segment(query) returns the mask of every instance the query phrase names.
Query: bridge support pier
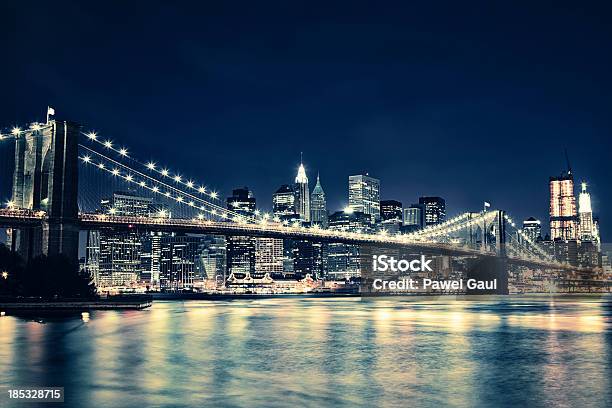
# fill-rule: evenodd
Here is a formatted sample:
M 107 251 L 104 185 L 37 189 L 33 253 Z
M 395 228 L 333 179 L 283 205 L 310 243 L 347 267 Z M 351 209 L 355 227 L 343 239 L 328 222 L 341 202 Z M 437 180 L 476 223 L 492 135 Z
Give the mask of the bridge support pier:
M 27 260 L 41 254 L 50 255 L 62 254 L 72 260 L 78 259 L 78 205 L 77 201 L 78 183 L 78 141 L 81 128 L 79 124 L 63 121 L 52 121 L 40 130 L 33 130 L 16 139 L 15 160 L 15 168 L 13 178 L 13 202 L 16 207 L 38 211 L 46 211 L 48 218 L 41 227 L 24 228 L 13 234 L 15 248 Z

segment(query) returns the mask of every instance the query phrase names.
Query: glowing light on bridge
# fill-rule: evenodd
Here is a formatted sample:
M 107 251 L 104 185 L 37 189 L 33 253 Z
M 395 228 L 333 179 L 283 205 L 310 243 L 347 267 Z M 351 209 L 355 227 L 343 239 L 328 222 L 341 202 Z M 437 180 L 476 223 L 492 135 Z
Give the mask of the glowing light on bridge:
M 122 148 L 119 150 L 119 154 L 124 157 L 128 155 L 128 152 L 126 148 Z
M 11 131 L 11 134 L 15 136 L 19 135 L 21 131 L 22 130 L 18 127 L 13 127 Z
M 112 149 L 112 141 L 108 140 L 104 142 L 104 145 L 105 147 L 110 149 L 111 147 Z
M 168 176 L 169 174 L 169 170 L 167 169 L 163 169 L 161 172 L 162 175 L 164 176 Z
M 177 182 L 181 182 L 182 179 L 180 175 L 176 175 L 174 178 L 174 181 Z
M 82 160 L 86 163 L 90 163 L 91 159 L 91 157 L 87 155 L 86 155 L 82 157 Z
M 10 209 L 14 208 L 15 204 L 13 200 L 9 200 L 6 205 L 9 209 Z
M 146 164 L 147 168 L 151 170 L 155 170 L 156 166 L 157 165 L 153 162 L 150 162 Z
M 219 198 L 218 197 L 218 193 L 214 191 L 210 193 L 210 196 L 215 199 Z
M 90 140 L 95 140 L 97 139 L 97 135 L 96 133 L 92 131 L 92 132 L 87 133 L 86 137 L 87 136 Z
M 120 174 L 120 170 L 116 168 L 112 170 L 112 174 L 115 176 L 118 176 Z

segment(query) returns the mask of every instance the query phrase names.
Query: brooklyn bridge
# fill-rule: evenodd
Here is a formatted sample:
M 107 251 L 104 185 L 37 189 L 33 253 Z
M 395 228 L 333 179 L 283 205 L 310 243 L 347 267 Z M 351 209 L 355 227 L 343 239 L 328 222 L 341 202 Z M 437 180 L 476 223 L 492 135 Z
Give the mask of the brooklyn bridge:
M 321 226 L 287 222 L 266 213 L 246 216 L 224 206 L 217 193 L 155 163 L 140 161 L 137 154 L 94 132 L 86 132 L 78 123 L 53 119 L 43 123 L 33 123 L 24 128 L 15 127 L 0 136 L 0 143 L 14 143 L 14 166 L 11 170 L 12 196 L 0 211 L 0 225 L 11 230 L 10 246 L 28 259 L 40 254 L 63 254 L 74 259 L 78 258 L 79 231 L 101 229 L 166 231 L 191 233 L 307 240 L 315 242 L 342 243 L 368 247 L 444 256 L 489 260 L 504 267 L 494 272 L 507 282 L 507 269 L 511 267 L 538 268 L 570 273 L 596 271 L 561 263 L 523 232 L 503 209 L 474 211 L 467 211 L 442 223 L 409 233 L 372 232 L 328 229 Z M 96 174 L 185 208 L 190 216 L 181 217 L 155 216 L 144 217 L 117 215 L 112 209 L 106 213 L 86 211 L 80 203 L 86 200 L 100 200 L 99 192 L 81 190 L 82 178 Z

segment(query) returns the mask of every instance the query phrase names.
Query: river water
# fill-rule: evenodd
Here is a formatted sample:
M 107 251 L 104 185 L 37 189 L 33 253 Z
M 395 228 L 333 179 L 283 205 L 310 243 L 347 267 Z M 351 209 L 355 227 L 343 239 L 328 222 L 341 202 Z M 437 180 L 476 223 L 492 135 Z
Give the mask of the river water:
M 445 298 L 388 298 L 365 301 L 358 298 L 299 298 L 221 301 L 156 301 L 151 308 L 141 311 L 97 311 L 84 318 L 79 313 L 72 317 L 36 320 L 8 316 L 0 317 L 0 407 L 18 406 L 8 399 L 6 387 L 29 386 L 63 386 L 68 407 L 178 407 L 393 406 L 464 407 L 487 406 L 612 406 L 612 299 L 599 297 L 550 298 L 546 297 L 495 297 L 472 300 Z

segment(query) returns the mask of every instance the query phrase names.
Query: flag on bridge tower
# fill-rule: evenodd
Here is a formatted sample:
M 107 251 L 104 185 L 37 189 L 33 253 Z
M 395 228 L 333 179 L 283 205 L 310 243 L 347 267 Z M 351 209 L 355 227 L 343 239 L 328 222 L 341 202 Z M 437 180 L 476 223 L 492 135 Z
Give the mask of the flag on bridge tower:
M 48 106 L 47 113 L 47 118 L 46 122 L 48 123 L 49 121 L 49 117 L 51 116 L 55 116 L 55 111 L 53 107 Z
M 486 212 L 486 209 L 491 207 L 491 204 L 489 202 L 485 201 L 484 204 L 484 208 Z

